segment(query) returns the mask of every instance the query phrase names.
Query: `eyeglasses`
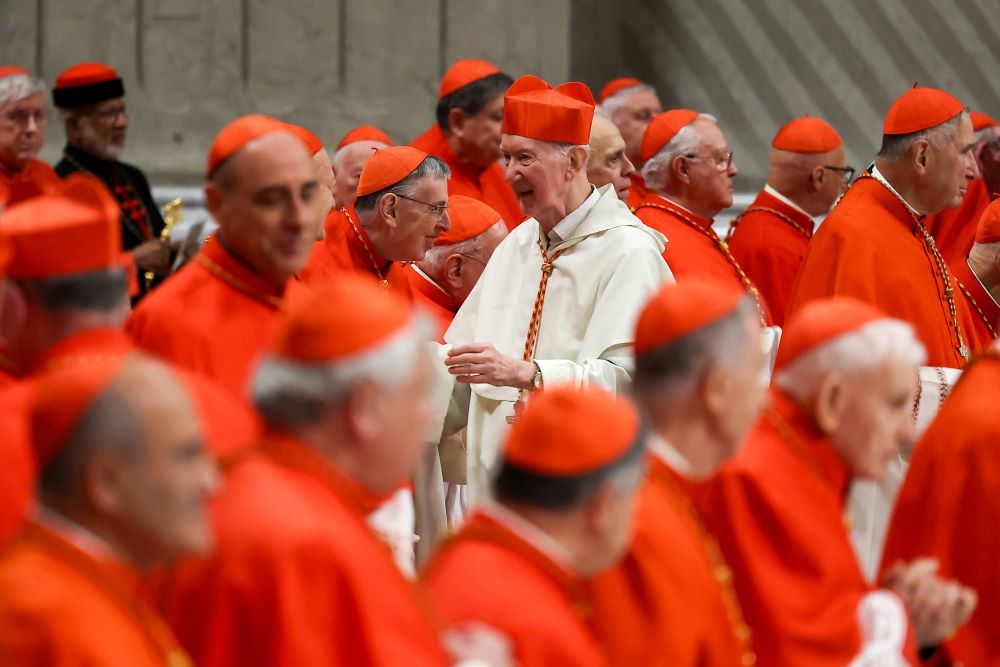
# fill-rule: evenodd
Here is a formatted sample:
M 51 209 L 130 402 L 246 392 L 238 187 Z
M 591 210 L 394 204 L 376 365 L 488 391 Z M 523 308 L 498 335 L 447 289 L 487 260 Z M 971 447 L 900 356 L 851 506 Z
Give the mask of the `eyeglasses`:
M 46 121 L 46 114 L 44 110 L 32 111 L 17 110 L 3 115 L 7 121 L 19 127 L 27 127 L 33 120 L 36 126 L 43 126 Z
M 696 154 L 685 154 L 684 157 L 691 160 L 696 160 L 705 159 L 710 160 L 715 167 L 721 171 L 728 171 L 733 163 L 734 153 L 731 151 L 724 155 L 701 156 Z
M 481 258 L 477 257 L 464 253 L 452 253 L 457 254 L 468 259 L 476 261 L 484 265 L 485 266 L 487 262 Z
M 421 204 L 430 208 L 431 210 L 431 214 L 441 218 L 445 215 L 449 207 L 448 204 L 441 205 L 433 204 L 419 200 L 409 196 L 403 195 L 399 193 L 395 193 L 397 197 L 398 197 Z
M 855 168 L 849 166 L 843 167 L 839 167 L 824 165 L 823 169 L 841 173 L 844 179 L 845 183 L 849 183 L 853 179 L 856 172 Z

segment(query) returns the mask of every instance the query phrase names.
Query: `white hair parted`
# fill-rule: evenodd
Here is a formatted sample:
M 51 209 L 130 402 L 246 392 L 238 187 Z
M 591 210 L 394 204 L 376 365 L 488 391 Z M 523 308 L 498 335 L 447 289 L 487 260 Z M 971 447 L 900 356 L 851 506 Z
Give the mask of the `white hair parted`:
M 598 105 L 597 112 L 604 117 L 613 121 L 613 116 L 624 106 L 629 95 L 633 93 L 642 91 L 657 94 L 654 87 L 645 83 L 641 83 L 635 85 L 623 88 L 608 97 Z
M 0 108 L 1 108 L 12 102 L 20 100 L 39 92 L 44 93 L 47 89 L 43 81 L 39 79 L 34 79 L 30 76 L 25 74 L 16 73 L 0 78 Z
M 267 424 L 281 428 L 287 428 L 315 423 L 336 407 L 359 382 L 367 380 L 386 390 L 398 387 L 410 377 L 409 372 L 419 360 L 419 355 L 428 353 L 427 344 L 435 330 L 428 315 L 419 312 L 414 315 L 413 322 L 373 349 L 332 363 L 311 364 L 270 355 L 262 360 L 253 377 L 251 393 L 253 402 Z
M 717 123 L 716 117 L 710 114 L 699 113 L 697 117 L 690 123 L 681 128 L 672 139 L 642 166 L 641 174 L 647 185 L 651 187 L 662 188 L 665 184 L 670 173 L 672 161 L 678 156 L 695 154 L 701 147 L 701 136 L 693 127 L 694 122 L 698 120 L 704 120 Z
M 474 237 L 452 244 L 433 246 L 425 255 L 423 261 L 435 267 L 439 267 L 447 257 L 457 254 L 466 256 L 479 257 L 485 242 L 484 237 L 492 231 L 500 228 L 507 229 L 504 222 L 501 218 L 493 225 Z
M 910 324 L 897 319 L 885 318 L 870 323 L 830 341 L 804 354 L 790 365 L 776 373 L 773 380 L 774 384 L 797 400 L 804 402 L 812 399 L 817 393 L 824 378 L 834 372 L 850 375 L 875 369 L 889 359 L 895 357 L 915 367 L 924 364 L 927 352 Z

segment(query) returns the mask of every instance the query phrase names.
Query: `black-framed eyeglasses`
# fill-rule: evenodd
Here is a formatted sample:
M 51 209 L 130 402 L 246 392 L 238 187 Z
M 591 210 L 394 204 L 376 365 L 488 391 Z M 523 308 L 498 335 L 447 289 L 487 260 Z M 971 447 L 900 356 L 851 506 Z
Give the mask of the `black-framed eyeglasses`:
M 734 153 L 731 151 L 723 155 L 719 155 L 703 156 L 695 154 L 685 154 L 684 157 L 691 160 L 695 160 L 704 159 L 711 160 L 714 166 L 721 171 L 728 171 L 733 163 Z
M 841 173 L 843 175 L 844 181 L 848 183 L 852 181 L 856 172 L 855 168 L 850 166 L 840 167 L 825 165 L 824 164 L 823 169 Z
M 430 208 L 431 210 L 431 214 L 435 215 L 439 218 L 443 217 L 446 213 L 449 207 L 449 204 L 439 205 L 430 203 L 419 200 L 409 196 L 403 195 L 399 193 L 395 193 L 398 197 L 421 204 Z

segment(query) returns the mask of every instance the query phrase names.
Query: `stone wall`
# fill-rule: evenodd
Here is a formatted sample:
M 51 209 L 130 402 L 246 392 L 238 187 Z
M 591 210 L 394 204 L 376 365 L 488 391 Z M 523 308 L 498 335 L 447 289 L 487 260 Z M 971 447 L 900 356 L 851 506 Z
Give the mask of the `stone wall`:
M 210 139 L 225 122 L 242 113 L 263 112 L 309 127 L 328 143 L 335 143 L 350 127 L 363 122 L 377 124 L 399 142 L 409 141 L 433 122 L 438 79 L 453 60 L 463 57 L 485 57 L 515 76 L 529 71 L 559 82 L 569 77 L 569 0 L 212 0 L 0 0 L 0 63 L 25 66 L 51 84 L 67 65 L 93 59 L 113 65 L 124 77 L 131 125 L 125 159 L 146 168 L 156 183 L 193 183 L 199 180 Z M 48 139 L 42 158 L 55 161 L 65 140 L 61 123 L 53 109 L 48 126 Z

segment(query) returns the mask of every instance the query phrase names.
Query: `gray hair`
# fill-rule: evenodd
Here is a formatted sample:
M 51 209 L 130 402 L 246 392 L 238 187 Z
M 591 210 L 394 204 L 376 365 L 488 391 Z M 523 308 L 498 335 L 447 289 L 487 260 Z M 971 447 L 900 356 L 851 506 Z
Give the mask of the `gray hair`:
M 39 79 L 34 79 L 30 76 L 25 74 L 13 74 L 0 78 L 0 108 L 1 108 L 12 102 L 20 100 L 39 92 L 44 93 L 47 88 L 43 81 Z
M 898 135 L 883 135 L 882 145 L 876 157 L 886 160 L 897 160 L 903 158 L 918 140 L 925 140 L 936 148 L 940 149 L 946 147 L 954 141 L 963 119 L 969 117 L 967 108 L 954 117 L 934 127 L 916 132 Z
M 717 123 L 717 118 L 710 114 L 700 113 L 693 121 L 682 128 L 676 134 L 658 153 L 648 160 L 642 168 L 641 174 L 647 184 L 657 187 L 661 187 L 665 184 L 670 172 L 672 162 L 677 156 L 694 154 L 700 149 L 702 140 L 700 135 L 693 127 L 695 121 L 704 120 Z
M 433 326 L 425 315 L 417 313 L 412 324 L 394 335 L 376 348 L 334 363 L 312 364 L 293 361 L 274 356 L 264 357 L 252 380 L 252 401 L 267 424 L 280 428 L 291 428 L 315 424 L 341 403 L 355 385 L 366 379 L 385 389 L 396 388 L 407 379 L 405 370 L 411 368 L 427 350 L 426 345 L 432 334 Z
M 15 281 L 24 291 L 34 297 L 44 310 L 50 313 L 71 310 L 78 310 L 107 313 L 120 307 L 128 300 L 128 282 L 124 268 L 109 268 L 64 276 Z
M 407 177 L 392 185 L 379 191 L 358 197 L 355 203 L 355 207 L 358 212 L 369 211 L 375 209 L 382 197 L 387 194 L 391 193 L 404 196 L 412 196 L 416 189 L 419 181 L 426 177 L 447 180 L 452 175 L 449 166 L 437 156 L 429 155 Z
M 656 94 L 655 88 L 648 84 L 642 83 L 635 85 L 620 89 L 600 103 L 597 109 L 598 113 L 609 120 L 613 120 L 613 116 L 625 105 L 626 99 L 632 93 L 641 91 Z
M 507 229 L 502 219 L 481 233 L 473 237 L 460 242 L 448 245 L 433 246 L 426 254 L 423 261 L 435 267 L 439 266 L 441 262 L 449 256 L 455 254 L 477 257 L 484 245 L 484 237 L 490 232 L 499 228 Z
M 918 339 L 912 326 L 900 320 L 887 318 L 872 322 L 856 330 L 841 336 L 804 354 L 790 365 L 774 375 L 773 383 L 798 401 L 805 402 L 815 397 L 824 378 L 835 371 L 850 375 L 875 369 L 889 358 L 896 356 L 915 367 L 925 363 L 927 351 Z
M 651 392 L 664 393 L 674 400 L 691 395 L 711 366 L 720 365 L 729 369 L 736 369 L 743 360 L 742 352 L 748 338 L 745 322 L 756 307 L 749 296 L 744 296 L 735 310 L 717 321 L 681 338 L 637 356 L 633 382 L 637 393 Z

